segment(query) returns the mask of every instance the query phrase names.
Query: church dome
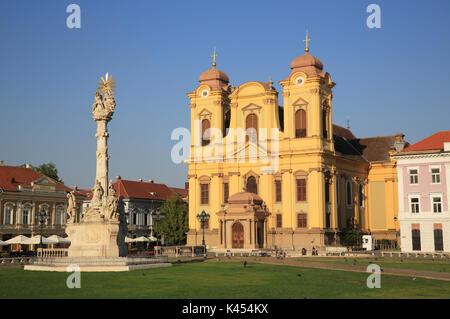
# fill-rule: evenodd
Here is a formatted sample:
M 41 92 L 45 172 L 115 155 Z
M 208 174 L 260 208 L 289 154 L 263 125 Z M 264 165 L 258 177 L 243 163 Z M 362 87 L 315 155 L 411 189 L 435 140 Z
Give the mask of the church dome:
M 214 67 L 202 73 L 199 78 L 199 82 L 201 83 L 206 81 L 217 80 L 225 82 L 228 84 L 229 80 L 228 76 L 223 72 L 219 70 L 214 66 Z
M 305 54 L 298 57 L 293 60 L 290 66 L 292 71 L 291 70 L 291 75 L 296 72 L 301 72 L 305 73 L 309 77 L 323 77 L 326 75 L 323 71 L 323 65 L 321 61 L 317 58 L 313 56 L 306 52 Z
M 323 65 L 321 61 L 308 53 L 305 53 L 305 54 L 296 58 L 292 61 L 291 66 L 290 66 L 292 70 L 295 69 L 307 67 L 314 67 L 320 70 L 323 70 Z

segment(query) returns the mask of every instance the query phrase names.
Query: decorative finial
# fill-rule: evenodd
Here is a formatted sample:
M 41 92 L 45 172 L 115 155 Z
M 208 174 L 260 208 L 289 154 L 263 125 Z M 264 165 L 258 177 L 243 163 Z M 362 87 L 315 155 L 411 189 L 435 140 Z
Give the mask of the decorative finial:
M 302 41 L 305 42 L 305 52 L 308 53 L 309 51 L 308 42 L 312 41 L 310 40 L 312 39 L 308 37 L 308 30 L 306 33 L 306 39 Z
M 211 57 L 213 58 L 213 62 L 212 66 L 215 67 L 216 67 L 216 64 L 215 59 L 218 55 L 216 53 L 216 47 L 214 47 L 214 51 L 212 56 Z
M 273 83 L 271 76 L 268 83 L 270 88 L 271 89 L 272 89 Z
M 114 79 L 111 75 L 110 77 L 108 71 L 105 76 L 105 78 L 103 77 L 101 77 L 101 79 L 99 83 L 99 86 L 96 91 L 103 95 L 104 93 L 113 94 L 114 94 L 114 89 L 116 88 L 115 84 Z
M 350 120 L 347 120 L 347 124 L 346 128 L 349 129 L 350 129 Z

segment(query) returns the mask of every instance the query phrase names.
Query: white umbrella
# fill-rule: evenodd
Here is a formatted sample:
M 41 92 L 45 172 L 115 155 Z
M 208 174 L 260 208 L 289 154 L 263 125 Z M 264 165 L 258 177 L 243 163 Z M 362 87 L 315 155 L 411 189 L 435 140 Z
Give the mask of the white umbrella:
M 6 241 L 6 244 L 26 244 L 26 241 L 30 239 L 30 238 L 27 237 L 22 235 L 19 235 Z
M 128 237 L 125 237 L 125 243 L 129 243 L 133 242 L 133 239 Z
M 135 242 L 146 242 L 150 241 L 149 239 L 144 236 L 143 236 L 136 238 L 132 241 Z
M 0 240 L 0 246 L 7 245 L 9 244 L 5 242 Z
M 40 244 L 41 236 L 42 235 L 37 235 L 29 239 L 24 242 L 26 244 Z M 57 243 L 57 241 L 53 239 L 45 238 L 47 237 L 42 236 L 42 244 L 53 244 Z
M 47 238 L 50 240 L 56 241 L 55 242 L 55 243 L 70 244 L 71 242 L 69 238 L 64 238 L 57 235 L 53 235 Z
M 155 242 L 159 240 L 155 237 L 153 236 L 150 236 L 149 239 L 151 242 Z

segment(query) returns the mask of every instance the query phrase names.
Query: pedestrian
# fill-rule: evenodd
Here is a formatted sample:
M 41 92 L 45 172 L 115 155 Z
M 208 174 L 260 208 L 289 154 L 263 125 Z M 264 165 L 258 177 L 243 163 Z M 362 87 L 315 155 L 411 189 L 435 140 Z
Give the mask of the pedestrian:
M 312 256 L 315 256 L 315 247 L 313 247 L 312 250 Z

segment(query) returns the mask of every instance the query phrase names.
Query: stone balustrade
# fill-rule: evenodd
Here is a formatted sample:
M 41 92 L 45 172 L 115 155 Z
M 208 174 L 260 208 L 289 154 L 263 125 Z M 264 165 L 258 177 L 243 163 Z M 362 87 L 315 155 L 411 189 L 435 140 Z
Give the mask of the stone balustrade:
M 40 257 L 67 257 L 68 255 L 68 248 L 38 248 L 37 251 L 37 256 Z
M 171 257 L 180 257 L 184 256 L 189 257 L 204 256 L 205 254 L 205 247 L 203 246 L 154 246 L 155 256 L 165 255 Z

